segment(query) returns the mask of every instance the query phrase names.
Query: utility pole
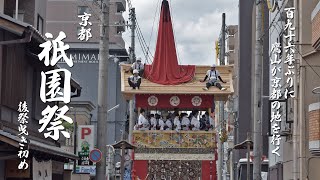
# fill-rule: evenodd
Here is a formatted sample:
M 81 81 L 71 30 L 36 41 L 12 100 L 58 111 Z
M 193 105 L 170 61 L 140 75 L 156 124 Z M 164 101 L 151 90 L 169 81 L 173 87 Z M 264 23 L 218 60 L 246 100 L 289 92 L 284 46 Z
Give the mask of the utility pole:
M 131 8 L 130 11 L 131 29 L 131 39 L 130 56 L 130 62 L 131 64 L 135 62 L 136 57 L 135 56 L 135 33 L 136 23 L 135 8 Z M 135 122 L 134 116 L 135 118 L 134 107 L 134 100 L 130 100 L 129 103 L 129 134 L 128 139 L 129 143 L 132 143 L 132 134 Z
M 226 28 L 225 19 L 225 13 L 223 13 L 222 16 L 222 27 L 221 31 L 220 48 L 220 65 L 225 65 L 225 26 Z M 218 180 L 223 180 L 224 158 L 224 148 L 223 143 L 225 143 L 221 141 L 221 138 L 219 138 L 218 145 L 219 150 L 218 155 Z M 224 103 L 225 102 L 221 101 L 219 103 L 219 118 L 220 130 L 221 136 L 225 131 L 224 110 Z
M 261 109 L 262 103 L 261 91 L 262 79 L 262 64 L 263 56 L 262 51 L 263 53 L 262 44 L 263 43 L 262 36 L 262 24 L 263 20 L 262 13 L 262 9 L 264 8 L 262 0 L 256 0 L 256 40 L 255 59 L 254 63 L 255 65 L 255 70 L 254 93 L 254 119 L 253 142 L 253 151 L 254 155 L 253 164 L 253 179 L 256 180 L 261 180 L 261 167 L 262 145 L 262 125 L 261 127 L 262 119 L 262 113 Z
M 112 172 L 112 165 L 113 159 L 112 161 L 113 157 L 114 153 L 115 155 L 115 150 L 112 145 L 107 145 L 107 149 L 109 157 L 108 164 L 108 180 L 111 180 Z
M 77 151 L 77 128 L 78 124 L 77 126 L 76 115 L 76 110 L 74 113 L 74 120 L 75 118 L 74 125 L 74 131 L 73 129 L 74 135 L 74 139 L 73 143 L 74 147 L 74 153 L 77 157 L 78 156 Z M 73 173 L 75 174 L 76 172 L 77 160 L 74 160 Z
M 302 90 L 304 86 L 301 86 L 303 81 L 300 81 L 300 88 L 298 85 L 298 78 L 299 80 L 298 74 L 301 79 L 301 74 L 299 75 L 299 67 L 300 69 L 299 63 L 295 63 L 294 70 L 293 78 L 294 80 L 294 98 L 293 96 L 294 104 L 293 129 L 293 138 L 292 136 L 293 144 L 293 180 L 297 180 L 304 175 L 298 170 L 303 170 L 303 168 L 299 169 L 299 164 L 304 161 L 300 158 L 305 156 L 302 156 L 303 150 L 302 150 L 305 146 L 302 144 L 305 140 L 303 138 L 303 131 L 304 133 L 305 129 L 300 129 L 305 127 L 304 126 L 305 122 L 303 122 L 304 116 L 300 120 L 301 124 L 297 121 L 299 121 L 299 115 L 303 115 L 300 113 L 304 113 L 302 108 L 299 113 L 299 103 L 301 104 L 302 107 L 304 105 L 300 103 L 305 103 L 302 100 L 304 100 L 303 95 L 299 97 L 298 92 L 302 93 L 301 89 Z M 294 25 L 297 30 L 298 28 L 298 33 L 299 34 L 294 37 L 294 41 L 295 43 L 299 43 L 300 32 L 299 25 L 300 8 L 298 0 L 294 0 L 294 8 L 295 6 L 294 15 Z M 295 53 L 294 56 L 296 62 L 300 59 L 297 53 Z M 303 146 L 301 150 L 300 152 L 299 144 Z M 298 102 L 298 98 L 302 98 L 302 99 Z M 300 50 L 298 46 L 297 50 Z M 301 65 L 302 61 L 300 60 Z M 299 133 L 302 133 L 302 134 L 299 135 Z M 300 140 L 300 142 L 297 141 Z
M 220 65 L 225 65 L 225 39 L 226 41 L 225 35 L 226 31 L 225 26 L 226 28 L 225 17 L 225 13 L 223 13 L 222 16 L 222 27 L 221 31 L 222 31 L 221 35 L 221 39 L 220 54 Z
M 251 139 L 249 131 L 247 134 L 247 180 L 250 180 L 251 176 L 249 175 L 251 174 L 250 171 L 251 166 L 250 157 L 250 150 L 251 150 L 250 146 L 252 145 L 250 143 Z
M 130 10 L 131 32 L 131 39 L 130 58 L 130 62 L 131 64 L 135 62 L 136 59 L 135 54 L 135 35 L 136 23 L 136 19 L 135 8 L 131 8 Z M 135 113 L 134 111 L 135 107 L 135 103 L 134 99 L 131 99 L 129 102 L 129 131 L 128 140 L 132 145 L 133 135 L 132 136 L 135 123 Z M 132 156 L 133 158 L 132 150 L 130 150 L 131 160 L 131 167 L 133 167 L 133 161 Z M 121 177 L 125 176 L 123 175 L 125 174 L 121 174 Z
M 130 14 L 131 28 L 131 40 L 130 57 L 130 61 L 131 63 L 135 62 L 136 59 L 135 54 L 135 35 L 136 23 L 136 19 L 135 8 L 131 8 L 130 10 Z
M 97 133 L 97 145 L 98 149 L 102 151 L 102 159 L 96 165 L 96 180 L 106 180 L 106 154 L 107 156 L 106 147 L 106 135 L 107 127 L 106 129 L 107 115 L 107 83 L 108 79 L 107 77 L 108 73 L 109 49 L 109 15 L 110 9 L 109 5 L 110 0 L 101 0 L 101 11 L 100 32 L 99 61 L 99 66 L 98 89 L 98 100 Z

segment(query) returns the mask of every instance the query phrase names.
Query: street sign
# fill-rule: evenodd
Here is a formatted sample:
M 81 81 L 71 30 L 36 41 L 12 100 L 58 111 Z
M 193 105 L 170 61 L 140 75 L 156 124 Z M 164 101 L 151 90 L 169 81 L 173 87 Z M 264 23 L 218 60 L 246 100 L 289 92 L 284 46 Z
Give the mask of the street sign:
M 80 125 L 78 126 L 77 143 L 77 153 L 80 159 L 78 161 L 78 165 L 84 166 L 87 165 L 93 165 L 93 164 L 89 159 L 89 155 L 90 151 L 94 149 L 94 126 L 92 125 Z
M 90 173 L 90 176 L 95 176 L 96 174 L 96 166 L 77 166 L 76 169 L 76 173 Z
M 102 157 L 102 153 L 99 149 L 95 149 L 90 152 L 89 157 L 91 161 L 96 163 L 100 161 Z

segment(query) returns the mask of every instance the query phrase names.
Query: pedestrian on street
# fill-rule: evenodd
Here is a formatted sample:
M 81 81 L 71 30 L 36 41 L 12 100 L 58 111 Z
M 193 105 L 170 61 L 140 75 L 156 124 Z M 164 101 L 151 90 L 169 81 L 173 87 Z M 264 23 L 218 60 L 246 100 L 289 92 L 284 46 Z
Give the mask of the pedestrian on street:
M 205 77 L 203 81 L 202 80 L 199 82 L 204 82 L 209 78 L 208 82 L 206 83 L 206 87 L 205 87 L 202 89 L 206 91 L 209 90 L 210 86 L 215 86 L 219 88 L 220 90 L 224 91 L 227 89 L 223 87 L 222 87 L 220 83 L 218 82 L 218 78 L 222 83 L 226 83 L 227 82 L 223 81 L 218 70 L 214 69 L 216 68 L 216 66 L 214 63 L 211 67 L 211 70 L 208 70 Z

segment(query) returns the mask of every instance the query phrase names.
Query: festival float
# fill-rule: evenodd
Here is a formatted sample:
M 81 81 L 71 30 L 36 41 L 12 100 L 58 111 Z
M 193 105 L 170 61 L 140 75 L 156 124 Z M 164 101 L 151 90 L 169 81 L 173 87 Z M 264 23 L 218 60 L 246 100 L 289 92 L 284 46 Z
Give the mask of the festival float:
M 179 65 L 177 58 L 173 31 L 168 0 L 163 0 L 161 10 L 158 34 L 155 54 L 152 64 L 146 64 L 144 74 L 141 85 L 139 90 L 132 89 L 129 85 L 127 79 L 132 73 L 128 72 L 131 66 L 130 64 L 121 64 L 121 89 L 124 96 L 127 100 L 135 99 L 135 107 L 138 111 L 142 108 L 148 111 L 173 111 L 178 109 L 181 112 L 196 110 L 203 111 L 214 112 L 214 101 L 227 101 L 229 95 L 233 94 L 232 72 L 233 66 L 217 66 L 216 68 L 220 73 L 221 78 L 228 83 L 222 85 L 228 89 L 224 92 L 215 87 L 211 87 L 208 91 L 204 91 L 205 83 L 199 82 L 205 78 L 206 73 L 210 66 L 196 65 Z M 169 179 L 176 180 L 180 179 L 205 180 L 216 180 L 217 142 L 217 134 L 215 130 L 207 131 L 174 131 L 148 130 L 142 131 L 138 130 L 134 130 L 132 134 L 133 138 L 132 143 L 137 147 L 134 151 L 133 156 L 133 170 L 139 179 Z M 214 113 L 211 114 L 214 120 Z

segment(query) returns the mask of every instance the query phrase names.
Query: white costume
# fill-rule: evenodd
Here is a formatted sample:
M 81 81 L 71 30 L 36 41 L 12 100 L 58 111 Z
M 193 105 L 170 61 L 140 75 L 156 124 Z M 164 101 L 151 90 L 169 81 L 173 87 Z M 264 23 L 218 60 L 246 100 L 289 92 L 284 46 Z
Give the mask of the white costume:
M 141 125 L 143 126 L 138 130 L 149 130 L 149 126 L 150 126 L 148 121 L 141 113 L 139 116 L 138 123 L 139 127 Z
M 144 68 L 144 65 L 142 63 L 138 64 L 137 62 L 134 62 L 131 67 L 134 71 L 135 69 L 140 71 L 141 70 L 145 69 Z
M 137 123 L 134 127 L 134 130 L 139 130 L 138 125 Z
M 211 125 L 212 127 L 211 126 L 209 130 L 213 130 L 215 126 L 214 125 L 215 123 L 213 117 L 212 119 L 210 115 L 209 118 L 210 127 Z
M 165 123 L 167 124 L 165 125 L 169 127 L 165 130 L 172 130 L 172 123 L 170 119 L 167 119 Z
M 157 122 L 157 120 L 153 117 L 150 118 L 151 130 L 156 130 Z
M 197 118 L 193 116 L 191 121 L 191 125 L 195 126 L 191 129 L 194 131 L 196 131 L 200 129 L 200 122 Z
M 174 120 L 174 125 L 176 126 L 175 130 L 181 130 L 181 124 L 179 118 L 180 117 L 175 117 Z
M 160 118 L 159 121 L 160 130 L 164 130 L 165 123 L 164 123 L 163 119 Z
M 132 75 L 129 77 L 129 79 L 133 84 L 137 84 L 140 79 L 141 82 L 141 77 L 140 76 L 136 76 Z
M 206 74 L 206 76 L 208 76 L 209 81 L 212 80 L 218 81 L 216 80 L 218 80 L 218 76 L 220 76 L 220 75 L 219 71 L 215 70 L 214 71 L 210 70 L 208 70 Z
M 182 130 L 187 130 L 185 131 L 189 130 L 190 122 L 190 121 L 187 116 L 188 115 L 184 116 L 183 117 L 181 123 L 181 125 L 185 125 L 187 127 L 183 127 Z

